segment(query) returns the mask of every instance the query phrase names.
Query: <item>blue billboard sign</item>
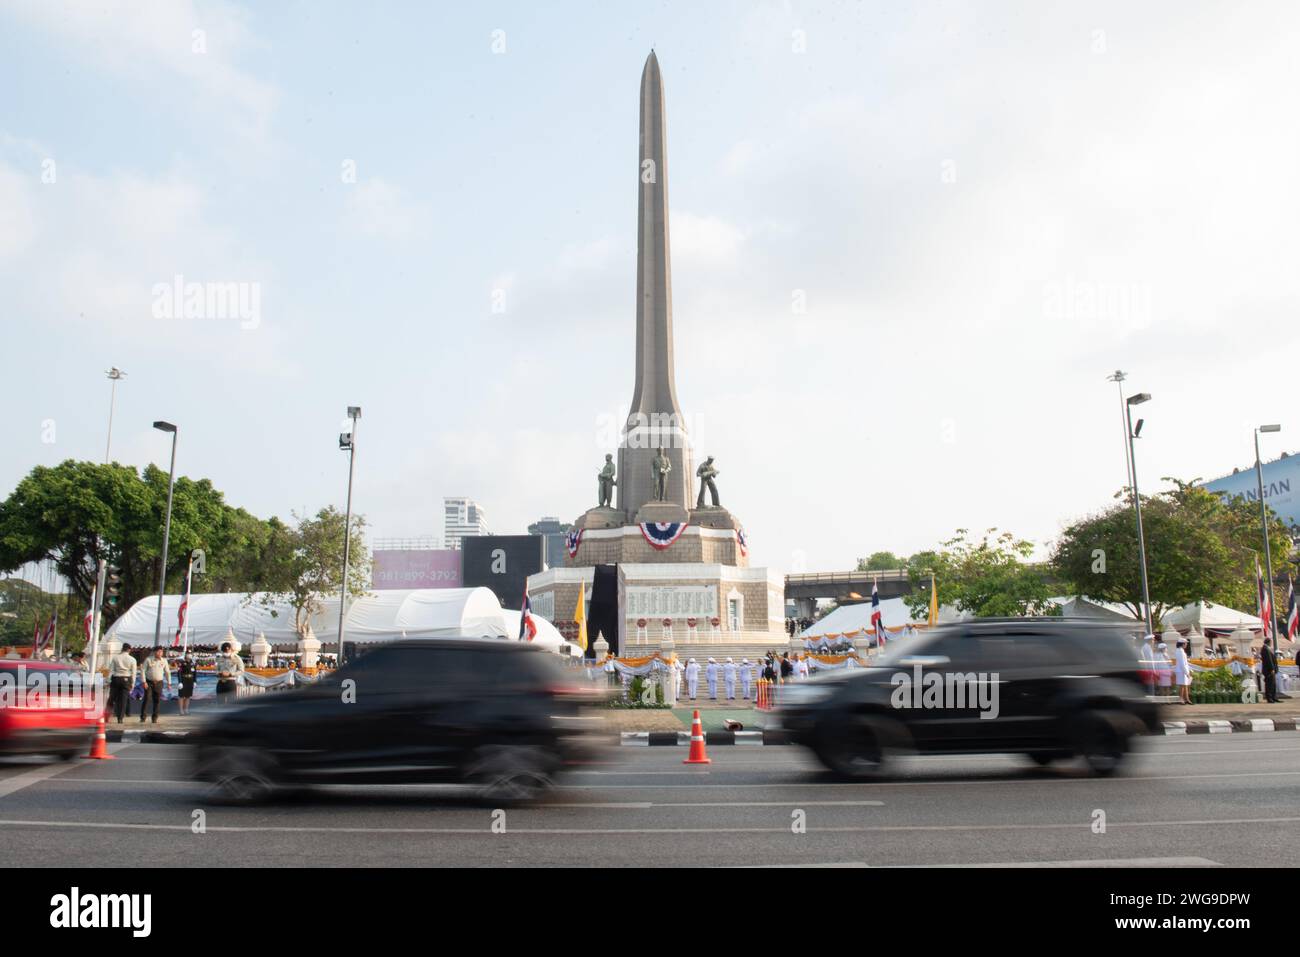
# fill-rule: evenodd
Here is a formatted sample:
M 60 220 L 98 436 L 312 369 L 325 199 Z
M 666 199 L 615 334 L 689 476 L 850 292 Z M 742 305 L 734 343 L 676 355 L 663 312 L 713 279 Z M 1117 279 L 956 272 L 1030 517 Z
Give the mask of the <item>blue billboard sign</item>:
M 1263 490 L 1265 503 L 1290 527 L 1300 527 L 1300 456 L 1287 456 L 1272 462 L 1264 463 L 1262 467 Z M 1259 502 L 1259 488 L 1256 470 L 1252 467 L 1204 484 L 1206 490 L 1218 493 L 1226 498 L 1243 497 L 1254 504 Z

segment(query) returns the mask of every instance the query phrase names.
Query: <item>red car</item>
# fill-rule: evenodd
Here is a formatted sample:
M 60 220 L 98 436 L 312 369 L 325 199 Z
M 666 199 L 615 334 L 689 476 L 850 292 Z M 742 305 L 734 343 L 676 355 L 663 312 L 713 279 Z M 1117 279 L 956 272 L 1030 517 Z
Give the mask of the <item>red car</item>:
M 0 755 L 52 754 L 68 760 L 87 753 L 97 729 L 98 715 L 88 675 L 65 663 L 18 660 L 0 660 Z

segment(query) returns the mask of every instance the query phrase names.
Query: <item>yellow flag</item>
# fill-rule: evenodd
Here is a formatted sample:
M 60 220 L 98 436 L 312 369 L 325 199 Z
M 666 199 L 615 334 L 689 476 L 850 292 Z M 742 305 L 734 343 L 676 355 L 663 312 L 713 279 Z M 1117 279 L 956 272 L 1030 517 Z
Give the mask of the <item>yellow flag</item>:
M 578 625 L 577 643 L 581 650 L 585 653 L 588 646 L 585 607 L 585 587 L 580 584 L 580 587 L 577 605 L 574 615 L 574 619 Z
M 931 581 L 931 593 L 928 623 L 931 628 L 937 625 L 939 610 L 934 574 L 932 572 Z

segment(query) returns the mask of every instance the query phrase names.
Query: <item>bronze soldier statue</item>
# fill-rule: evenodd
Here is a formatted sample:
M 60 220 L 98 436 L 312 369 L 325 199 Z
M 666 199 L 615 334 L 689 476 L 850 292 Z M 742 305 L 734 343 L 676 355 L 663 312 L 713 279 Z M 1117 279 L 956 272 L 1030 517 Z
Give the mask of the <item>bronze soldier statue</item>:
M 604 466 L 598 475 L 598 507 L 611 507 L 613 489 L 616 484 L 615 477 L 616 468 L 613 462 L 612 454 L 606 454 Z
M 706 488 L 710 493 L 712 501 L 712 507 L 716 508 L 720 507 L 718 491 L 713 480 L 720 473 L 713 465 L 714 458 L 710 456 L 697 468 L 697 476 L 700 480 L 700 486 L 697 501 L 697 508 L 703 508 Z
M 668 474 L 672 469 L 672 464 L 661 446 L 652 462 L 652 473 L 655 483 L 655 501 L 665 501 L 667 496 L 667 482 Z

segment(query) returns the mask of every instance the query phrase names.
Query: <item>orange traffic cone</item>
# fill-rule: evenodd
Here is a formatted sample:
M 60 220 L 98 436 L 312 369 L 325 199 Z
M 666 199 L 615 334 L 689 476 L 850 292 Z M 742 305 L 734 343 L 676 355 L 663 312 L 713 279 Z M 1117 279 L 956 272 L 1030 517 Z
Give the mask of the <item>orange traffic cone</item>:
M 87 759 L 92 759 L 107 760 L 114 759 L 114 755 L 108 754 L 106 746 L 106 739 L 105 720 L 102 714 L 99 719 L 96 734 L 93 740 L 92 747 L 89 754 L 84 757 Z
M 694 711 L 693 720 L 688 758 L 684 760 L 684 764 L 708 764 L 712 761 L 707 757 L 700 713 L 698 709 Z

